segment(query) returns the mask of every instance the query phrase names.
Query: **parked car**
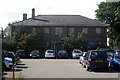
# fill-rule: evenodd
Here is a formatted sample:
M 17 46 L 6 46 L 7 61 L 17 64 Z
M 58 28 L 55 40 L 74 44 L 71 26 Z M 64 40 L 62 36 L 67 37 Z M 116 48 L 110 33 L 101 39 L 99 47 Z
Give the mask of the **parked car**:
M 13 53 L 15 52 L 9 51 L 4 55 L 9 58 L 14 58 L 16 64 L 20 63 L 21 62 L 19 57 L 18 57 Z
M 84 55 L 80 56 L 79 60 L 80 58 L 79 63 L 83 65 L 83 62 L 85 57 L 87 53 L 88 52 L 83 52 L 83 54 Z
M 16 56 L 20 57 L 21 58 L 25 58 L 26 56 L 25 51 L 23 50 L 17 50 L 16 52 Z
M 55 58 L 55 54 L 53 50 L 46 50 L 45 54 L 45 58 Z
M 110 57 L 109 62 L 109 67 L 117 70 L 120 70 L 120 54 L 114 54 L 114 56 L 112 57 Z
M 30 52 L 30 57 L 33 58 L 40 58 L 40 54 L 38 50 L 32 50 L 31 54 Z
M 72 57 L 74 58 L 78 58 L 82 55 L 82 51 L 79 49 L 74 49 L 72 53 Z
M 116 50 L 115 53 L 116 54 L 120 54 L 120 50 Z
M 59 52 L 58 50 L 57 57 L 58 58 L 68 58 L 68 54 L 66 50 L 60 50 Z
M 97 50 L 91 50 L 87 52 L 85 59 L 83 62 L 83 67 L 86 68 L 87 71 L 97 69 L 105 69 L 103 70 L 108 71 L 109 70 L 108 66 L 109 62 L 109 59 L 105 51 Z
M 12 67 L 16 65 L 16 64 L 13 65 L 12 59 L 7 57 L 6 58 L 5 57 L 3 61 L 5 69 L 6 70 L 14 68 Z

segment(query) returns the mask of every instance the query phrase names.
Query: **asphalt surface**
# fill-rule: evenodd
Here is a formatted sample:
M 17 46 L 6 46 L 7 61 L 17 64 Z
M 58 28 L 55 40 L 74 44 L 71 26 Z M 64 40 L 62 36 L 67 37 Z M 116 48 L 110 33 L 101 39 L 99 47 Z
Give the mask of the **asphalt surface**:
M 22 59 L 22 63 L 20 63 L 20 64 L 16 66 L 15 77 L 16 78 L 118 78 L 118 76 L 119 72 L 113 70 L 109 70 L 108 72 L 97 71 L 93 72 L 95 71 L 90 72 L 86 71 L 86 69 L 81 66 L 83 65 L 79 64 L 79 59 Z M 7 78 L 12 78 L 12 71 L 7 71 L 4 73 L 4 77 Z

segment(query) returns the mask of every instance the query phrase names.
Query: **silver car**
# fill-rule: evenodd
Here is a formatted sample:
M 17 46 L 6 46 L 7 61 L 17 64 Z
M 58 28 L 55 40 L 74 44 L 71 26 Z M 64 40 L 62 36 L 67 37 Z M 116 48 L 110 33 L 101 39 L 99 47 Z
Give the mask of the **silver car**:
M 55 58 L 55 54 L 53 50 L 46 50 L 45 54 L 45 58 Z
M 74 58 L 78 58 L 82 55 L 82 51 L 79 49 L 74 49 L 72 53 L 72 57 Z
M 85 57 L 87 53 L 88 52 L 83 52 L 83 55 L 81 56 L 80 57 L 79 63 L 82 64 Z

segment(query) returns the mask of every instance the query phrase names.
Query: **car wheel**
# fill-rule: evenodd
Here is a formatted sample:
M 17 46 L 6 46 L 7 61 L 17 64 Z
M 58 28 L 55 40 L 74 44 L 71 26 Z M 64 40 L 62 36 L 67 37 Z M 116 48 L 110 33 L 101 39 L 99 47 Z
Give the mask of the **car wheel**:
M 86 67 L 83 62 L 83 68 L 87 68 Z
M 81 61 L 79 61 L 79 64 L 81 64 Z
M 83 63 L 81 63 L 82 65 L 83 67 Z
M 111 61 L 110 68 L 115 69 L 117 69 L 115 67 L 115 63 L 113 61 L 112 63 Z
M 108 72 L 109 68 L 105 68 L 105 71 Z

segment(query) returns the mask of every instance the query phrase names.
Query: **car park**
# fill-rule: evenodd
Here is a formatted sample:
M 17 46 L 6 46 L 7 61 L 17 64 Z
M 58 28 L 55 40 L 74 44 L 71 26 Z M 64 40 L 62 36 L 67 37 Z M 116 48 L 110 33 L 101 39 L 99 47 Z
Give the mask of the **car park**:
M 109 63 L 109 67 L 116 70 L 120 70 L 120 54 L 114 54 L 111 58 L 110 56 Z
M 16 56 L 20 57 L 21 58 L 25 58 L 26 56 L 25 51 L 23 50 L 17 50 L 16 52 Z
M 58 58 L 68 58 L 68 54 L 66 50 L 60 50 L 59 52 L 58 50 L 57 57 Z
M 100 69 L 105 69 L 103 70 L 108 71 L 109 70 L 108 66 L 109 62 L 109 59 L 105 51 L 97 50 L 89 50 L 89 52 L 88 50 L 84 61 L 83 62 L 83 67 L 86 68 L 87 71 L 91 70 Z
M 82 55 L 82 51 L 79 49 L 74 49 L 72 53 L 72 57 L 74 58 L 78 58 Z
M 82 56 L 80 56 L 79 60 L 80 58 L 79 63 L 83 65 L 83 62 L 85 57 L 87 53 L 88 52 L 83 52 Z
M 53 50 L 46 50 L 45 54 L 45 58 L 55 58 L 55 54 Z
M 38 50 L 32 50 L 31 54 L 30 52 L 30 57 L 33 58 L 40 58 L 40 54 Z

